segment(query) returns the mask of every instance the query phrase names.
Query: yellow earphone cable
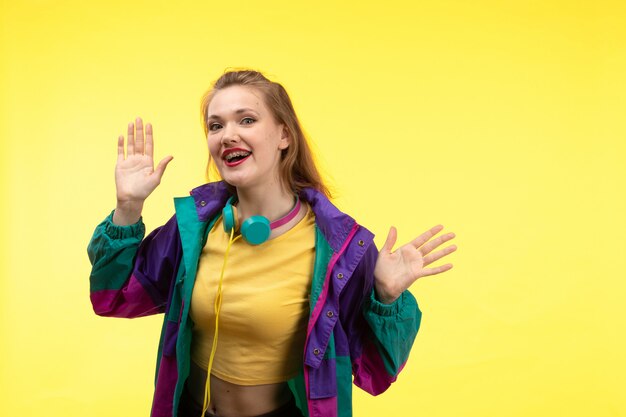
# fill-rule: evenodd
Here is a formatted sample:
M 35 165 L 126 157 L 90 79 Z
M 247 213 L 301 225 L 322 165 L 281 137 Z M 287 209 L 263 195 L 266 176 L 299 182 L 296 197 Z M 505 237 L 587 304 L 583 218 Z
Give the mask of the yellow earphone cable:
M 201 417 L 205 415 L 210 403 L 210 384 L 211 372 L 213 361 L 217 347 L 219 314 L 220 314 L 222 301 L 222 287 L 223 277 L 230 249 L 232 245 L 237 239 L 241 238 L 241 235 L 234 237 L 234 228 L 232 228 L 230 234 L 229 242 L 226 249 L 224 260 L 221 272 L 214 306 L 215 316 L 215 329 L 213 343 L 208 365 L 203 408 Z

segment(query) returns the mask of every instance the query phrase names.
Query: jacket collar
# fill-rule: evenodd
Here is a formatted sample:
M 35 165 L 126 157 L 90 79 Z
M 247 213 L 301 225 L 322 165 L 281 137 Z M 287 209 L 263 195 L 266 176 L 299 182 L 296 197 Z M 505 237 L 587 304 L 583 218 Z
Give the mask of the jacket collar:
M 216 216 L 223 208 L 231 195 L 224 181 L 220 181 L 218 182 L 213 182 L 202 185 L 191 190 L 189 194 L 193 197 L 198 217 L 201 222 L 205 222 Z
M 305 188 L 300 192 L 299 196 L 310 205 L 315 215 L 317 225 L 334 252 L 338 252 L 347 238 L 355 223 L 353 218 L 342 212 L 333 205 L 324 194 L 313 188 Z M 193 197 L 199 221 L 205 222 L 219 214 L 228 199 L 231 195 L 224 181 L 206 183 L 193 189 L 190 193 Z
M 316 217 L 316 223 L 319 228 L 334 252 L 339 252 L 355 224 L 355 220 L 348 215 L 342 212 L 330 202 L 326 196 L 318 190 L 311 188 L 305 188 L 300 193 L 300 197 L 309 203 Z

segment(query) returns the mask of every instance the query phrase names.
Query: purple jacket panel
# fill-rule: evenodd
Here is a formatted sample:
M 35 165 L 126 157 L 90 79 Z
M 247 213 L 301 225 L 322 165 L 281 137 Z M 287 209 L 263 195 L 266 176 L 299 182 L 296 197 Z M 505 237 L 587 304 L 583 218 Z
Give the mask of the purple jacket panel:
M 167 223 L 151 232 L 142 242 L 137 253 L 133 275 L 151 297 L 161 312 L 168 313 L 171 302 L 172 293 L 171 288 L 174 283 L 182 256 L 182 249 L 175 214 Z

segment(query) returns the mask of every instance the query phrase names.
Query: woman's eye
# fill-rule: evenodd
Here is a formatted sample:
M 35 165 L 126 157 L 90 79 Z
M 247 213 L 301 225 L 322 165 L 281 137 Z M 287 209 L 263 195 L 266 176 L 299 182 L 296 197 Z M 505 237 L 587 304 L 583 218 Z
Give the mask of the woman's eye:
M 242 119 L 242 123 L 245 124 L 252 124 L 255 120 L 253 118 L 249 117 L 246 117 Z
M 212 131 L 213 131 L 219 128 L 220 127 L 222 126 L 217 123 L 213 123 L 209 125 L 209 130 Z

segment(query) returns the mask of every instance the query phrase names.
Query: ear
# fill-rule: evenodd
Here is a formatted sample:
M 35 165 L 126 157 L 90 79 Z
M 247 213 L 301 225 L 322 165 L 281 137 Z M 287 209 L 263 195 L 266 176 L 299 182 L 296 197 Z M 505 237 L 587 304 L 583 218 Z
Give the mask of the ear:
M 281 136 L 279 144 L 279 149 L 283 150 L 288 148 L 288 147 L 291 142 L 291 136 L 289 132 L 289 130 L 286 125 L 283 124 L 281 128 Z

